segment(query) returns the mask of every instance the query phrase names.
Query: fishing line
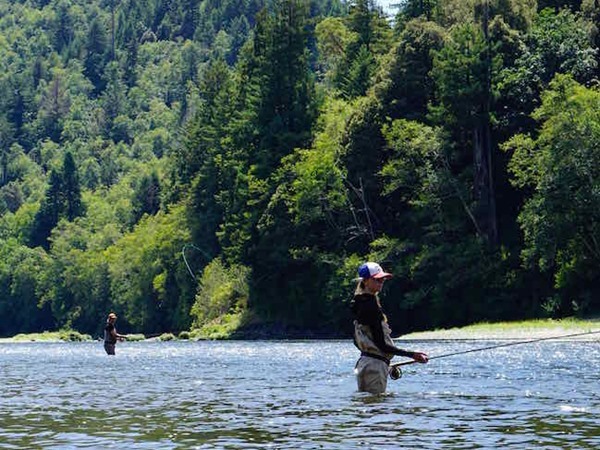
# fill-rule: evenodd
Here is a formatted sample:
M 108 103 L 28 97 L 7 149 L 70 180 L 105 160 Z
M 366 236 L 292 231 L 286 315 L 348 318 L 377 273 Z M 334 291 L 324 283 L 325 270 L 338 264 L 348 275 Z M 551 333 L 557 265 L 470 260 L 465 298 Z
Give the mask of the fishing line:
M 533 343 L 556 339 L 577 337 L 596 334 L 600 334 L 600 330 L 593 331 L 555 336 L 539 338 L 529 340 L 499 344 L 491 346 L 483 347 L 434 356 L 429 358 L 429 360 L 438 359 L 454 356 L 500 348 Z M 419 362 L 415 360 L 408 361 L 395 363 L 390 365 L 390 377 L 393 379 L 398 379 L 402 376 L 402 372 L 399 366 L 410 365 Z
M 189 243 L 183 246 L 181 251 L 183 259 L 188 271 L 194 280 L 198 280 L 191 268 L 186 258 L 185 252 L 187 247 L 191 247 L 197 250 L 203 254 L 207 261 L 207 263 L 211 261 L 212 259 L 207 253 L 193 244 Z

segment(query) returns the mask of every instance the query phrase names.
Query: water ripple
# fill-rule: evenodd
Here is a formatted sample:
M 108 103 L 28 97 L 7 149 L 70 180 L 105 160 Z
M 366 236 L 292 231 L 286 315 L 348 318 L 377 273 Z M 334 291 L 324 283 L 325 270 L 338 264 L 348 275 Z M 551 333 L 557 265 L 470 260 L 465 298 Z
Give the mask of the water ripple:
M 504 348 L 465 356 L 434 360 L 428 365 L 407 366 L 402 380 L 389 382 L 388 394 L 379 396 L 357 393 L 352 371 L 357 353 L 349 341 L 321 341 L 313 342 L 213 342 L 125 343 L 118 346 L 116 358 L 107 358 L 99 343 L 40 344 L 0 344 L 0 375 L 4 383 L 0 404 L 0 449 L 126 448 L 131 449 L 395 449 L 402 448 L 447 449 L 499 448 L 600 449 L 600 394 L 598 386 L 600 351 L 596 342 L 547 342 L 514 349 Z M 439 342 L 420 343 L 432 356 L 478 347 L 477 342 Z

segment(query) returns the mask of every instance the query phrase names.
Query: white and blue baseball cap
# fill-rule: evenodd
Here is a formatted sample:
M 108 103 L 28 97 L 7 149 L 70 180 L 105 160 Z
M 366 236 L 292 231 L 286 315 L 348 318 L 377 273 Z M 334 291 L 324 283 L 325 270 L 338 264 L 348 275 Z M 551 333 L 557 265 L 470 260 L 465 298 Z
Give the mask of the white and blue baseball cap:
M 384 279 L 391 278 L 393 275 L 390 273 L 385 272 L 379 264 L 374 262 L 367 262 L 358 267 L 358 272 L 359 278 L 365 280 L 371 278 L 380 279 Z

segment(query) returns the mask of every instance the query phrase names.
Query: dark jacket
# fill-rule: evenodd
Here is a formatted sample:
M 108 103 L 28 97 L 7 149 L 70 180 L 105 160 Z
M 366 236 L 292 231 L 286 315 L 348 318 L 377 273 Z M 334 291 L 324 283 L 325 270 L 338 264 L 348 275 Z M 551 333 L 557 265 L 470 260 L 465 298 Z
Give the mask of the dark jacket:
M 413 357 L 414 353 L 409 351 L 404 350 L 386 343 L 382 323 L 387 321 L 375 295 L 365 293 L 355 295 L 351 303 L 351 308 L 354 315 L 355 319 L 359 324 L 369 326 L 374 344 L 380 349 L 382 353 L 408 357 Z
M 113 335 L 112 331 L 115 330 L 115 325 L 111 323 L 107 322 L 107 323 L 104 329 L 104 343 L 107 344 L 116 344 L 117 340 Z

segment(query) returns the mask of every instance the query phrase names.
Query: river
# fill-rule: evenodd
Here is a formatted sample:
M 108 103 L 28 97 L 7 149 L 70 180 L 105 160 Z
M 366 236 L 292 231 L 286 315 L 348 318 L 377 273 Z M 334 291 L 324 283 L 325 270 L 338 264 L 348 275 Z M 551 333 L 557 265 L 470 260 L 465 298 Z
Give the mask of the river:
M 600 449 L 600 342 L 544 342 L 503 348 L 432 360 L 429 364 L 406 366 L 402 379 L 388 382 L 388 394 L 376 396 L 356 392 L 353 368 L 358 353 L 350 341 L 280 341 L 184 342 L 118 343 L 116 357 L 105 356 L 101 343 L 20 343 L 0 344 L 0 373 L 3 391 L 0 400 L 0 449 L 344 449 Z M 405 348 L 424 351 L 434 356 L 495 344 L 489 341 L 427 341 L 406 343 Z

